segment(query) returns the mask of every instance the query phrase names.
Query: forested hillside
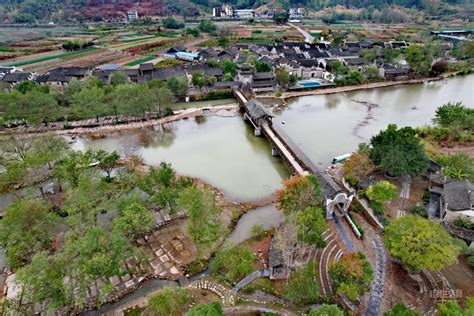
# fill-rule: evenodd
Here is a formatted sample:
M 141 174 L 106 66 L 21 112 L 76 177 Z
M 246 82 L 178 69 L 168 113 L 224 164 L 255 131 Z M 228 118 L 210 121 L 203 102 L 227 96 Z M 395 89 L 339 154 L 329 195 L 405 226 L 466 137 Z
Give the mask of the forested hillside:
M 308 9 L 319 10 L 341 5 L 353 9 L 376 9 L 381 10 L 390 6 L 398 6 L 426 11 L 430 14 L 440 15 L 448 15 L 461 10 L 454 10 L 454 8 L 462 8 L 472 10 L 472 0 L 344 0 L 230 0 L 226 1 L 218 0 L 96 0 L 0 0 L 0 22 L 32 23 L 53 21 L 58 22 L 80 22 L 86 20 L 107 20 L 124 18 L 129 9 L 137 10 L 140 15 L 154 16 L 169 15 L 180 15 L 190 17 L 197 16 L 206 12 L 210 12 L 210 8 L 224 4 L 229 4 L 236 8 L 256 8 L 267 3 L 271 3 L 284 8 L 299 6 L 307 7 Z

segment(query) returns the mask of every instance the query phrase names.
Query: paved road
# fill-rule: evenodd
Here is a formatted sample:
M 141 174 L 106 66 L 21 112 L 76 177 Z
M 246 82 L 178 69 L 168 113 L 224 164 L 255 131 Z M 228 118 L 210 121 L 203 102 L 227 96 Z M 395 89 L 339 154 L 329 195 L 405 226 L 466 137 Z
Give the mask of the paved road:
M 306 44 L 307 43 L 313 43 L 314 41 L 314 37 L 309 33 L 302 28 L 291 23 L 288 23 L 288 24 L 296 29 L 304 36 Z

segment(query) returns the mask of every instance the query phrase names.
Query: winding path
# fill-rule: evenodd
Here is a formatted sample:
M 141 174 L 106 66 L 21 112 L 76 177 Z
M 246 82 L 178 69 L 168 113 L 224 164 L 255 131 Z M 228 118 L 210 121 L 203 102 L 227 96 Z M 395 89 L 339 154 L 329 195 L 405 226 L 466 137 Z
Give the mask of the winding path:
M 369 301 L 365 316 L 376 316 L 380 315 L 380 310 L 384 289 L 385 272 L 386 264 L 386 258 L 384 249 L 383 245 L 379 239 L 373 239 L 372 242 L 376 254 L 375 265 L 375 272 L 374 278 L 371 285 L 371 289 Z

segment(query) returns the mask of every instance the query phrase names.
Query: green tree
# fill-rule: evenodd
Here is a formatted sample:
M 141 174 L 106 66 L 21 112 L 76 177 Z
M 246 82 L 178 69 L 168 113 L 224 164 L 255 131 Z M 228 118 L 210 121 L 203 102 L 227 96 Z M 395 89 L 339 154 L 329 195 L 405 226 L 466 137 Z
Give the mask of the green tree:
M 383 171 L 393 176 L 398 177 L 402 175 L 406 175 L 417 176 L 427 169 L 428 161 L 423 146 L 416 134 L 416 131 L 410 127 L 406 127 L 398 129 L 395 124 L 390 124 L 387 129 L 372 137 L 371 142 L 372 147 L 370 151 L 369 155 L 374 164 Z
M 384 239 L 387 248 L 393 257 L 398 258 L 407 270 L 418 272 L 425 268 L 429 270 L 440 270 L 445 266 L 455 263 L 460 250 L 453 242 L 452 238 L 441 226 L 421 217 L 413 215 L 409 215 L 395 219 L 386 227 Z
M 380 204 L 385 204 L 383 203 L 389 202 L 395 198 L 397 194 L 397 187 L 389 182 L 384 180 L 383 180 L 371 186 L 366 190 L 366 194 L 369 199 L 370 200 Z
M 272 67 L 267 63 L 263 61 L 256 61 L 255 66 L 256 72 L 268 72 L 272 71 Z
M 400 55 L 401 54 L 400 50 L 391 48 L 385 48 L 383 52 L 384 60 L 386 63 L 391 64 L 395 62 Z
M 224 58 L 220 63 L 220 68 L 221 68 L 223 73 L 226 74 L 230 74 L 230 76 L 235 77 L 237 73 L 237 64 L 233 62 L 227 58 Z
M 216 31 L 217 28 L 215 24 L 211 21 L 205 20 L 201 20 L 198 25 L 197 27 L 200 32 L 209 33 Z
M 216 301 L 211 303 L 198 305 L 189 310 L 187 314 L 189 316 L 224 316 L 224 312 L 220 303 Z
M 91 117 L 95 117 L 97 122 L 99 121 L 99 115 L 105 114 L 105 110 L 106 96 L 102 88 L 97 87 L 93 87 L 89 89 L 84 89 L 77 93 L 73 95 L 72 100 L 71 111 L 76 114 L 79 118 L 86 119 Z
M 110 82 L 111 85 L 115 86 L 123 84 L 127 84 L 129 81 L 129 79 L 126 73 L 121 71 L 116 71 L 111 75 Z
M 289 18 L 289 15 L 287 11 L 282 11 L 278 12 L 275 12 L 273 16 L 273 21 L 277 24 L 283 24 L 287 22 Z
M 279 83 L 282 87 L 286 87 L 289 81 L 289 72 L 283 67 L 277 67 L 275 71 L 276 78 Z
M 7 260 L 9 268 L 15 270 L 30 261 L 32 255 L 39 251 L 48 249 L 51 245 L 54 239 L 56 229 L 59 219 L 54 214 L 50 212 L 51 204 L 39 199 L 21 199 L 16 201 L 8 207 L 4 216 L 0 223 L 0 245 L 7 250 Z
M 283 188 L 277 191 L 278 207 L 286 213 L 294 213 L 298 211 L 302 211 L 309 207 L 319 207 L 322 202 L 319 184 L 315 176 L 295 176 L 283 182 Z
M 185 97 L 188 91 L 188 86 L 187 79 L 183 77 L 175 78 L 177 77 L 172 77 L 167 80 L 167 85 L 168 87 L 175 96 L 176 98 L 181 99 Z
M 461 102 L 453 103 L 449 102 L 437 108 L 433 122 L 438 125 L 442 127 L 449 127 L 459 125 L 464 125 L 472 127 L 471 123 L 474 122 L 474 109 L 468 108 L 464 106 Z
M 455 179 L 468 179 L 472 182 L 474 182 L 474 159 L 470 158 L 467 154 L 462 152 L 459 152 L 451 156 L 439 154 L 434 158 L 436 162 L 442 165 L 442 173 L 445 175 Z
M 196 28 L 186 28 L 186 32 L 187 34 L 192 36 L 195 37 L 199 37 L 199 33 L 200 34 L 198 29 Z
M 56 178 L 60 180 L 67 180 L 72 187 L 77 187 L 79 183 L 79 178 L 92 163 L 93 161 L 93 154 L 91 151 L 83 152 L 75 151 L 71 151 L 64 159 L 60 161 L 58 165 L 55 169 Z
M 323 304 L 321 306 L 315 309 L 313 309 L 309 312 L 308 316 L 344 316 L 344 313 L 337 305 Z
M 439 315 L 442 316 L 470 316 L 474 314 L 474 298 L 468 298 L 464 309 L 461 307 L 459 305 L 456 301 L 450 300 L 440 304 L 439 307 Z
M 56 119 L 61 115 L 60 108 L 56 99 L 50 94 L 46 94 L 37 90 L 33 90 L 26 93 L 24 96 L 27 101 L 27 105 L 30 109 L 29 121 L 32 123 L 36 123 L 41 122 L 46 124 Z
M 144 313 L 146 315 L 165 315 L 178 316 L 182 315 L 186 311 L 188 306 L 193 302 L 193 298 L 191 293 L 189 289 L 176 287 L 176 288 L 166 287 L 161 289 L 155 294 L 148 296 L 148 304 L 147 308 Z
M 211 266 L 211 270 L 219 281 L 223 281 L 235 284 L 253 271 L 253 265 L 256 259 L 256 258 L 252 251 L 247 247 L 238 245 L 230 248 L 226 248 L 217 252 Z
M 343 255 L 340 259 L 330 267 L 330 273 L 331 279 L 334 284 L 337 293 L 340 294 L 346 295 L 350 300 L 355 301 L 359 299 L 360 295 L 369 290 L 373 275 L 372 268 L 365 258 L 363 254 L 359 252 L 360 253 L 350 253 Z
M 406 49 L 405 54 L 405 58 L 408 63 L 413 70 L 424 75 L 427 75 L 430 69 L 433 58 L 428 48 L 423 46 L 411 45 Z
M 153 226 L 154 214 L 139 202 L 139 198 L 135 197 L 126 205 L 121 209 L 118 217 L 114 219 L 113 224 L 113 228 L 118 230 L 124 235 L 130 238 L 135 238 L 151 230 L 152 226 Z
M 184 27 L 184 23 L 179 21 L 178 21 L 172 17 L 166 17 L 163 21 L 163 25 L 165 28 L 172 29 L 179 29 Z
M 316 303 L 318 302 L 319 294 L 319 289 L 318 285 L 315 280 L 315 265 L 313 261 L 311 261 L 303 266 L 299 268 L 291 274 L 284 294 L 285 298 L 292 302 L 294 304 L 298 306 L 303 306 Z
M 213 243 L 217 241 L 222 234 L 224 229 L 219 216 L 222 210 L 216 206 L 215 197 L 213 192 L 207 188 L 201 189 L 194 187 L 190 187 L 181 191 L 177 200 L 178 208 L 186 211 L 190 221 L 188 228 L 188 233 L 197 245 L 198 250 L 199 252 L 210 247 Z
M 347 73 L 348 73 L 349 69 L 340 61 L 339 60 L 335 60 L 331 62 L 330 61 L 329 68 L 337 75 L 343 75 Z
M 48 309 L 53 310 L 62 306 L 66 305 L 69 301 L 64 284 L 64 267 L 57 264 L 53 257 L 48 256 L 46 252 L 41 252 L 33 256 L 31 263 L 21 268 L 17 271 L 15 281 L 22 285 L 22 296 L 23 300 L 31 304 L 48 302 Z
M 378 54 L 376 50 L 377 49 L 365 49 L 361 51 L 360 55 L 366 62 L 371 63 L 376 59 Z
M 309 207 L 304 210 L 297 212 L 297 225 L 298 239 L 309 245 L 315 245 L 319 248 L 323 248 L 326 244 L 322 236 L 323 232 L 328 228 L 324 217 L 322 208 Z
M 157 111 L 158 103 L 155 95 L 146 85 L 128 84 L 118 85 L 114 90 L 112 102 L 114 106 L 114 110 L 116 117 L 120 113 L 137 117 L 140 116 L 145 117 L 147 112 Z
M 403 304 L 399 303 L 394 306 L 389 310 L 388 310 L 382 315 L 387 316 L 422 316 L 419 313 L 409 308 Z
M 206 84 L 206 80 L 205 75 L 203 71 L 197 71 L 192 74 L 192 83 L 195 87 L 199 87 L 201 90 Z
M 98 162 L 98 166 L 102 171 L 106 173 L 106 180 L 109 182 L 113 181 L 112 180 L 111 175 L 113 170 L 117 167 L 118 160 L 120 159 L 120 155 L 115 151 L 108 153 L 103 150 L 99 150 L 94 153 L 94 159 Z

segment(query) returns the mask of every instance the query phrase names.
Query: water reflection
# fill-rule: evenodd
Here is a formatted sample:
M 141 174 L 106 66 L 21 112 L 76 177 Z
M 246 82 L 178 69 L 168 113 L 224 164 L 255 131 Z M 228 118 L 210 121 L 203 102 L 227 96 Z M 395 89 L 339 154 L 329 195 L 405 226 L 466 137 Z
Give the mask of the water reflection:
M 198 123 L 195 119 L 185 120 L 168 124 L 154 129 L 144 129 L 119 133 L 101 139 L 79 138 L 74 147 L 78 149 L 99 148 L 111 151 L 118 150 L 123 154 L 127 154 L 126 148 L 132 148 L 131 144 L 135 144 L 133 153 L 140 154 L 149 165 L 157 165 L 162 161 L 170 162 L 178 173 L 198 177 L 223 190 L 228 196 L 237 200 L 252 200 L 261 199 L 272 195 L 281 184 L 282 180 L 290 176 L 289 171 L 283 164 L 280 158 L 272 157 L 270 144 L 262 137 L 254 137 L 252 128 L 242 120 L 240 116 L 229 117 L 207 116 L 204 123 Z

